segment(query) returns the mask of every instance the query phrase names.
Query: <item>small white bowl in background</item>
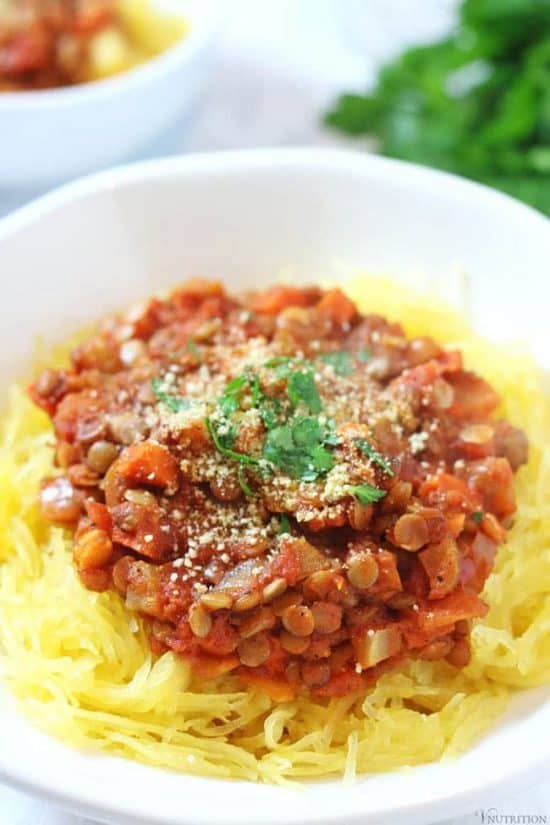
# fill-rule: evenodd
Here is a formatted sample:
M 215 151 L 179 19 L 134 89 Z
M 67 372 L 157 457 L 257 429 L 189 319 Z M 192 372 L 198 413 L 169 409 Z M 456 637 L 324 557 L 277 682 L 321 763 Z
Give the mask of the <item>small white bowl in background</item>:
M 43 187 L 103 168 L 130 158 L 149 144 L 192 109 L 202 90 L 211 64 L 218 19 L 218 3 L 213 0 L 154 0 L 158 8 L 180 13 L 189 22 L 189 31 L 181 40 L 158 56 L 128 71 L 110 78 L 73 86 L 37 91 L 0 92 L 0 188 Z
M 107 313 L 193 275 L 223 278 L 229 290 L 266 286 L 284 270 L 298 283 L 339 278 L 344 268 L 389 274 L 399 273 L 408 284 L 419 285 L 426 277 L 446 285 L 455 264 L 467 273 L 469 314 L 478 332 L 499 340 L 526 339 L 550 365 L 548 326 L 550 222 L 535 211 L 495 191 L 440 172 L 355 152 L 298 149 L 191 155 L 115 169 L 62 188 L 0 222 L 0 263 L 5 311 L 0 328 L 0 399 L 11 379 L 24 373 L 37 335 L 57 341 Z M 550 686 L 517 694 L 506 715 L 460 758 L 384 774 L 360 777 L 354 785 L 335 780 L 305 784 L 303 790 L 177 774 L 106 755 L 76 750 L 31 728 L 0 683 L 0 779 L 84 815 L 123 825 L 412 825 L 453 818 L 494 800 L 495 793 L 512 794 L 528 781 L 547 776 L 550 762 Z

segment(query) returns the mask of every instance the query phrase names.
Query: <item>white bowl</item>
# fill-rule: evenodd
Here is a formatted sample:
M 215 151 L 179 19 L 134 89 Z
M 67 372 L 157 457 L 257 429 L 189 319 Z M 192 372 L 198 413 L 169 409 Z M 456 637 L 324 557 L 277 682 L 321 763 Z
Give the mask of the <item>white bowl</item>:
M 496 192 L 441 173 L 369 156 L 317 150 L 263 151 L 185 157 L 114 170 L 71 185 L 31 205 L 0 223 L 0 271 L 3 276 L 4 317 L 0 332 L 0 385 L 21 371 L 38 332 L 58 339 L 86 322 L 155 289 L 194 274 L 223 277 L 230 288 L 266 284 L 289 266 L 296 281 L 338 276 L 341 263 L 380 272 L 400 272 L 415 282 L 424 275 L 443 278 L 457 262 L 470 274 L 472 316 L 479 329 L 493 337 L 523 337 L 549 349 L 547 324 L 550 224 L 543 216 Z M 101 755 L 78 752 L 33 730 L 15 711 L 8 694 L 0 695 L 0 778 L 78 812 L 115 822 L 228 825 L 343 825 L 347 823 L 407 825 L 456 816 L 488 801 L 500 786 L 509 793 L 547 769 L 550 761 L 550 688 L 521 693 L 504 719 L 471 750 L 457 760 L 359 779 L 352 787 L 336 781 L 312 784 L 302 792 L 240 781 L 230 782 L 184 776 Z
M 189 33 L 179 42 L 159 56 L 125 73 L 96 82 L 48 90 L 0 93 L 0 187 L 38 187 L 65 180 L 121 162 L 143 149 L 193 107 L 202 89 L 210 67 L 217 22 L 217 3 L 213 0 L 153 0 L 158 7 L 179 11 L 190 23 Z

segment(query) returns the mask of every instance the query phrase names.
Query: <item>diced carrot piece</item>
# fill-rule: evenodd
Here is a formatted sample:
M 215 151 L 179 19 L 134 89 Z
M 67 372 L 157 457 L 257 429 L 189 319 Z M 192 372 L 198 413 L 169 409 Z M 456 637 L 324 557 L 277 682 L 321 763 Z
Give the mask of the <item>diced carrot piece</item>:
M 470 419 L 482 419 L 495 410 L 500 400 L 498 393 L 482 378 L 471 372 L 458 372 L 447 376 L 447 379 L 454 391 L 454 400 L 448 412 L 451 416 Z
M 219 281 L 215 281 L 199 277 L 188 279 L 177 292 L 177 295 L 187 296 L 191 296 L 202 299 L 222 296 L 224 292 L 223 284 Z
M 105 531 L 110 533 L 112 531 L 113 523 L 112 517 L 107 507 L 103 504 L 87 498 L 84 503 L 85 508 L 89 517 L 96 526 Z
M 225 674 L 233 670 L 239 666 L 240 662 L 237 656 L 227 656 L 221 657 L 204 655 L 190 660 L 194 670 L 197 675 L 204 679 L 213 679 Z
M 263 292 L 253 296 L 250 302 L 251 309 L 256 312 L 275 315 L 287 307 L 293 306 L 304 307 L 310 306 L 314 300 L 311 289 L 303 289 L 283 285 L 273 287 Z
M 421 486 L 419 490 L 419 494 L 421 498 L 427 497 L 429 493 L 437 491 L 447 492 L 452 491 L 457 491 L 467 496 L 467 487 L 466 482 L 462 479 L 447 473 L 441 473 L 430 476 Z
M 424 602 L 417 614 L 418 625 L 419 629 L 427 633 L 431 634 L 453 625 L 458 621 L 464 619 L 484 617 L 488 611 L 488 607 L 477 594 L 460 590 L 456 590 L 438 601 Z
M 441 364 L 437 360 L 433 359 L 417 366 L 404 371 L 401 375 L 392 382 L 398 385 L 406 385 L 416 389 L 420 390 L 433 385 L 434 381 L 442 374 Z
M 295 688 L 287 682 L 282 680 L 274 679 L 262 675 L 256 674 L 247 669 L 241 668 L 239 672 L 242 681 L 257 688 L 267 695 L 275 702 L 280 702 L 291 701 L 295 696 Z
M 326 292 L 318 303 L 316 307 L 317 312 L 328 317 L 335 323 L 341 325 L 351 322 L 357 315 L 357 306 L 340 289 L 336 288 Z
M 304 538 L 289 537 L 282 539 L 280 552 L 274 557 L 269 567 L 271 577 L 284 577 L 289 585 L 293 585 L 298 581 L 315 572 L 325 569 L 330 565 L 326 556 Z
M 397 567 L 397 557 L 391 552 L 384 550 L 376 554 L 375 557 L 379 571 L 377 580 L 369 589 L 369 595 L 375 595 L 402 590 L 402 585 L 400 576 Z
M 516 508 L 515 495 L 513 483 L 513 473 L 508 460 L 504 458 L 497 458 L 489 457 L 469 466 L 471 474 L 469 481 L 469 486 L 471 491 L 481 497 L 483 504 L 483 510 L 494 514 L 499 517 L 504 518 L 515 512 Z
M 419 558 L 429 578 L 430 584 L 430 599 L 439 599 L 450 593 L 457 586 L 460 570 L 458 549 L 455 542 L 450 536 L 438 543 L 430 545 L 419 553 Z
M 179 468 L 178 461 L 168 448 L 152 441 L 145 441 L 127 447 L 113 463 L 106 474 L 104 487 L 107 505 L 112 507 L 122 500 L 124 493 L 129 487 L 146 486 L 163 489 L 173 493 L 177 490 L 179 475 Z
M 451 351 L 445 351 L 440 355 L 437 358 L 442 368 L 442 373 L 456 372 L 462 370 L 463 362 L 462 353 L 456 349 Z

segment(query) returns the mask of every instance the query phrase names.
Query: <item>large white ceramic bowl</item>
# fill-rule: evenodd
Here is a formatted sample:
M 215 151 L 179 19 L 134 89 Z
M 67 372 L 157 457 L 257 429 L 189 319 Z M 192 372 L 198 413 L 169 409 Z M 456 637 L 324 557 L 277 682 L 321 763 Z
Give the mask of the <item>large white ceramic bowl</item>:
M 426 275 L 445 281 L 457 265 L 469 274 L 471 315 L 477 327 L 491 337 L 527 339 L 548 355 L 548 282 L 550 254 L 550 223 L 542 216 L 498 193 L 447 175 L 388 160 L 337 152 L 308 150 L 266 151 L 188 157 L 114 170 L 64 188 L 0 223 L 0 267 L 4 316 L 0 328 L 0 387 L 22 370 L 37 332 L 55 339 L 141 295 L 194 274 L 224 278 L 229 288 L 266 285 L 285 268 L 296 281 L 339 276 L 343 265 L 381 272 L 399 272 L 414 283 Z M 230 825 L 412 825 L 458 815 L 486 802 L 501 785 L 509 793 L 550 766 L 550 690 L 542 688 L 519 695 L 505 718 L 469 752 L 455 761 L 363 778 L 350 786 L 335 780 L 313 784 L 301 790 L 183 776 L 104 756 L 78 752 L 33 730 L 16 712 L 8 695 L 0 693 L 0 778 L 84 814 L 127 825 L 144 823 Z
M 189 23 L 189 32 L 182 40 L 159 56 L 123 74 L 91 83 L 40 91 L 0 93 L 0 187 L 40 187 L 104 168 L 132 157 L 191 110 L 203 87 L 210 68 L 218 19 L 218 2 L 214 0 L 153 0 L 158 8 L 181 13 Z

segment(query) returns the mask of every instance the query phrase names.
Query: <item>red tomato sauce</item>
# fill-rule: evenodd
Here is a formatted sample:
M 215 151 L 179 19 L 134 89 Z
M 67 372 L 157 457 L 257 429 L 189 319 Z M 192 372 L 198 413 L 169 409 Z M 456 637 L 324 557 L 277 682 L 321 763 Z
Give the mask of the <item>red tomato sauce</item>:
M 468 664 L 470 623 L 488 610 L 479 596 L 515 510 L 513 472 L 528 459 L 525 434 L 495 416 L 499 396 L 481 377 L 463 368 L 461 353 L 444 349 L 429 338 L 408 339 L 400 326 L 376 315 L 363 315 L 342 291 L 280 286 L 241 298 L 229 296 L 218 282 L 191 281 L 166 296 L 158 296 L 101 325 L 97 333 L 73 350 L 70 369 L 44 371 L 30 388 L 31 398 L 53 418 L 59 474 L 44 481 L 40 499 L 45 517 L 74 531 L 74 562 L 85 586 L 94 590 L 116 589 L 130 608 L 149 618 L 153 651 L 175 650 L 205 679 L 232 672 L 281 701 L 305 690 L 321 696 L 342 695 L 360 688 L 408 658 L 444 659 L 457 668 Z

